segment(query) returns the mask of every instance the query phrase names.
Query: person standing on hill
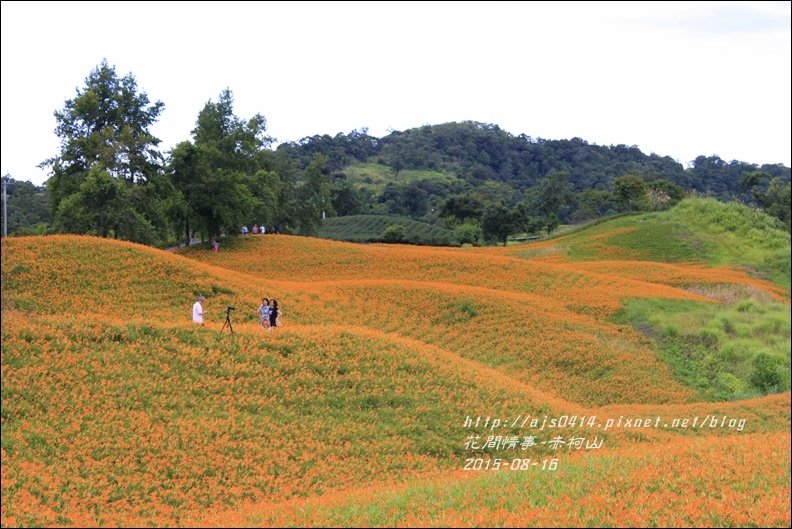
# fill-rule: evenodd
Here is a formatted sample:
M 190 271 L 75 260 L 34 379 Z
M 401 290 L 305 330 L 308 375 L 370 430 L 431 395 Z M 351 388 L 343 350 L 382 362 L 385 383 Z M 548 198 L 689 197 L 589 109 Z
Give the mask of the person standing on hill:
M 192 308 L 192 318 L 194 323 L 204 326 L 203 317 L 205 312 L 202 306 L 205 296 L 199 295 L 197 299 Z
M 269 318 L 270 308 L 270 303 L 268 298 L 262 298 L 261 304 L 258 310 L 260 317 L 260 326 L 269 330 L 270 324 Z
M 269 324 L 268 331 L 272 330 L 271 329 L 279 326 L 279 319 L 281 312 L 278 307 L 278 303 L 276 299 L 271 299 L 270 302 L 269 320 Z

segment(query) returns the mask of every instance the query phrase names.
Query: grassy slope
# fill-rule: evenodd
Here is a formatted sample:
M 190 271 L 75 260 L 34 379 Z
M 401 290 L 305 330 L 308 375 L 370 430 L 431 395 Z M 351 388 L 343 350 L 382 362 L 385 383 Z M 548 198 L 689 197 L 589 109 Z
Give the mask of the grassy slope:
M 16 239 L 3 242 L 3 525 L 140 525 L 147 521 L 161 525 L 351 524 L 486 525 L 629 524 L 712 525 L 789 525 L 789 511 L 777 507 L 789 491 L 789 460 L 789 394 L 733 403 L 689 402 L 695 395 L 673 380 L 670 370 L 657 362 L 639 334 L 608 320 L 626 298 L 704 299 L 674 286 L 681 278 L 703 284 L 733 281 L 778 297 L 784 293 L 741 272 L 682 266 L 654 269 L 648 280 L 614 280 L 606 269 L 569 268 L 569 263 L 525 261 L 498 251 L 355 245 L 292 237 L 239 238 L 215 254 L 203 248 L 189 248 L 179 256 L 124 243 L 77 237 Z M 576 436 L 605 438 L 603 451 L 562 452 L 557 474 L 464 472 L 465 416 L 511 417 L 517 413 L 553 417 L 568 413 L 604 417 L 687 417 L 712 415 L 745 418 L 745 429 L 600 429 L 596 425 L 576 430 Z M 284 329 L 263 336 L 255 324 L 255 308 L 261 295 L 278 296 L 284 308 Z M 196 293 L 208 294 L 211 315 L 207 330 L 189 325 L 189 307 Z M 554 454 L 547 447 L 513 452 L 482 451 L 479 457 L 531 457 L 543 461 Z M 217 333 L 227 304 L 235 304 L 236 337 Z M 713 482 L 708 472 L 716 458 L 728 478 Z M 551 517 L 568 502 L 581 505 L 558 519 Z M 756 479 L 736 479 L 747 467 Z M 522 436 L 529 432 L 506 429 L 495 432 Z M 762 510 L 748 510 L 760 496 Z M 360 482 L 374 486 L 355 493 Z
M 666 277 L 667 283 L 722 301 L 718 305 L 650 299 L 631 300 L 617 315 L 617 320 L 641 328 L 657 341 L 659 354 L 673 369 L 676 377 L 697 390 L 701 399 L 737 399 L 760 395 L 768 391 L 784 391 L 790 388 L 790 356 L 789 275 L 790 237 L 771 217 L 739 204 L 725 204 L 709 199 L 687 199 L 669 212 L 623 217 L 578 230 L 572 234 L 513 250 L 512 255 L 544 261 L 566 262 L 567 268 L 650 280 Z M 772 297 L 749 283 L 735 284 L 724 276 L 722 283 L 701 284 L 687 274 L 691 268 L 684 261 L 697 262 L 727 270 L 733 267 L 746 270 L 753 277 L 772 280 L 777 286 Z
M 683 201 L 670 211 L 621 217 L 612 221 L 600 222 L 567 235 L 518 247 L 506 248 L 504 253 L 530 259 L 563 260 L 583 262 L 616 260 L 629 261 L 649 261 L 653 263 L 674 263 L 699 262 L 718 267 L 738 266 L 747 268 L 755 277 L 772 281 L 784 289 L 789 297 L 790 283 L 790 236 L 776 220 L 758 211 L 737 203 L 725 204 L 712 199 L 692 198 Z
M 389 183 L 404 184 L 424 180 L 433 180 L 451 183 L 457 179 L 456 175 L 452 173 L 424 170 L 401 170 L 396 177 L 389 166 L 375 163 L 357 163 L 345 167 L 343 171 L 347 176 L 347 182 L 368 190 L 375 196 L 381 194 L 385 186 Z

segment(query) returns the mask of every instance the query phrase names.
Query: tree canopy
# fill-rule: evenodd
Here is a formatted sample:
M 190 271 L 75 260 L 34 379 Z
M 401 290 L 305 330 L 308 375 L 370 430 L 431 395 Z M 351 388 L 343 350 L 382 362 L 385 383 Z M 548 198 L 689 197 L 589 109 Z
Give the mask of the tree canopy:
M 17 185 L 15 200 L 35 196 L 38 203 L 47 198 L 50 212 L 24 222 L 56 231 L 114 237 L 163 246 L 191 240 L 194 233 L 206 238 L 238 233 L 242 225 L 260 224 L 284 233 L 317 235 L 324 219 L 337 215 L 400 215 L 456 231 L 458 242 L 504 241 L 513 233 L 552 232 L 559 224 L 589 220 L 621 211 L 650 211 L 670 208 L 690 192 L 705 193 L 725 201 L 737 198 L 763 209 L 789 226 L 789 168 L 779 164 L 763 166 L 701 155 L 686 168 L 678 161 L 626 145 L 600 146 L 579 138 L 551 140 L 507 133 L 496 125 L 470 121 L 421 126 L 375 139 L 364 129 L 331 135 L 317 135 L 272 147 L 274 140 L 268 135 L 266 118 L 258 113 L 246 119 L 235 115 L 233 93 L 228 87 L 198 110 L 192 135 L 163 155 L 150 129 L 165 108 L 161 101 L 151 102 L 131 73 L 121 78 L 105 60 L 87 75 L 84 86 L 55 113 L 61 152 L 40 164 L 52 171 L 44 189 L 34 193 Z
M 118 182 L 101 184 L 117 191 L 114 201 L 124 201 L 123 211 L 135 213 L 134 217 L 158 211 L 147 206 L 139 208 L 131 201 L 132 193 L 128 187 L 133 185 L 148 186 L 161 170 L 162 154 L 157 150 L 160 140 L 152 135 L 149 129 L 156 122 L 164 107 L 162 102 L 151 103 L 145 92 L 138 91 L 136 80 L 131 73 L 121 78 L 105 59 L 85 80 L 85 86 L 77 91 L 75 98 L 67 100 L 63 108 L 54 112 L 57 124 L 55 133 L 61 140 L 61 153 L 41 163 L 40 167 L 51 167 L 51 175 L 47 183 L 53 213 L 56 218 L 56 225 L 63 227 L 74 226 L 77 220 L 65 217 L 73 214 L 78 204 L 95 204 L 96 197 L 85 193 L 98 193 L 99 180 L 104 180 L 104 175 Z M 78 224 L 80 232 L 92 232 L 105 236 L 119 236 L 119 225 L 95 215 L 82 215 Z M 140 242 L 144 240 L 126 230 L 125 235 Z M 153 238 L 147 235 L 144 241 L 151 242 Z M 149 219 L 148 224 L 157 221 Z

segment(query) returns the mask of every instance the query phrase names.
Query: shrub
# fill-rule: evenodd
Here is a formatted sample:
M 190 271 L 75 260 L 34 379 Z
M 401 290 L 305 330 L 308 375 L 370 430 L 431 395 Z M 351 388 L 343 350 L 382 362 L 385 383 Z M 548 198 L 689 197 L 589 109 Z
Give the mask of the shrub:
M 747 392 L 749 388 L 746 383 L 729 373 L 725 372 L 719 372 L 714 382 L 715 389 L 720 393 L 730 396 L 734 394 L 743 393 Z
M 391 243 L 395 243 L 400 242 L 404 240 L 406 235 L 406 230 L 402 225 L 398 224 L 394 224 L 385 229 L 382 234 L 383 239 L 387 242 Z
M 764 353 L 759 353 L 753 360 L 753 364 L 754 370 L 750 378 L 751 383 L 756 387 L 766 393 L 779 390 L 782 383 L 782 379 L 778 371 L 779 362 L 777 358 Z
M 736 309 L 740 312 L 750 313 L 751 312 L 758 312 L 758 308 L 752 299 L 744 299 L 739 302 Z
M 483 233 L 481 228 L 477 222 L 466 222 L 459 225 L 454 229 L 454 236 L 460 244 L 480 245 L 483 238 Z

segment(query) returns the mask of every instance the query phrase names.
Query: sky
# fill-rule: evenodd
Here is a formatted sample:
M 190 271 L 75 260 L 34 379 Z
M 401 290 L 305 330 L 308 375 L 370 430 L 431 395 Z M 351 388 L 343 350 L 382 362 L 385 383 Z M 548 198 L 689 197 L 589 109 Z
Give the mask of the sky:
M 637 145 L 643 152 L 669 156 L 685 166 L 700 155 L 758 164 L 792 164 L 792 118 L 790 2 L 109 2 L 1 2 L 2 145 L 0 174 L 41 186 L 50 174 L 38 164 L 61 153 L 54 114 L 85 88 L 85 79 L 105 58 L 120 78 L 132 73 L 140 91 L 166 106 L 151 130 L 165 156 L 176 144 L 190 139 L 199 111 L 228 87 L 234 95 L 234 114 L 244 120 L 261 113 L 276 144 L 312 136 L 364 130 L 376 137 L 425 125 L 470 121 L 493 124 L 512 134 L 552 140 L 579 138 L 598 145 Z

